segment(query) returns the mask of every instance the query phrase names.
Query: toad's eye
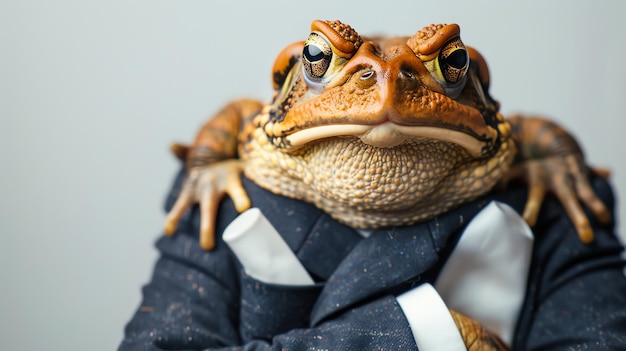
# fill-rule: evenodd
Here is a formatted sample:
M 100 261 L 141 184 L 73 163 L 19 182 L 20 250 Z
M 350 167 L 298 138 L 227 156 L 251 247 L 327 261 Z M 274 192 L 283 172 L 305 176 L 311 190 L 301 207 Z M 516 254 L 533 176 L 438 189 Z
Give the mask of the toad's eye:
M 328 41 L 322 36 L 316 33 L 311 33 L 304 45 L 302 56 L 302 62 L 307 78 L 314 82 L 319 82 L 325 75 L 332 61 L 333 51 Z
M 469 66 L 469 57 L 468 52 L 465 46 L 462 42 L 459 37 L 456 37 L 447 42 L 441 49 L 438 57 L 440 73 L 445 82 L 452 84 L 456 84 L 462 81 L 466 73 Z

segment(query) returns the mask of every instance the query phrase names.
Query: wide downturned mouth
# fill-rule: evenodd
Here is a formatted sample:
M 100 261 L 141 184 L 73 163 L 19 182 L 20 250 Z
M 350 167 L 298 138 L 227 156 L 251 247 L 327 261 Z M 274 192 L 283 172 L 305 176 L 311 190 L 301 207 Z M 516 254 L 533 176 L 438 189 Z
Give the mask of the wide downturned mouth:
M 391 148 L 401 144 L 409 139 L 420 138 L 427 138 L 454 143 L 462 147 L 471 155 L 475 157 L 481 156 L 483 148 L 486 144 L 485 140 L 480 140 L 471 135 L 464 132 L 444 127 L 426 126 L 411 126 L 401 125 L 388 121 L 375 125 L 347 124 L 335 125 L 325 125 L 313 127 L 295 132 L 284 137 L 290 146 L 296 148 L 305 145 L 310 142 L 330 137 L 349 136 L 354 136 L 359 138 L 364 143 L 375 147 L 384 148 Z

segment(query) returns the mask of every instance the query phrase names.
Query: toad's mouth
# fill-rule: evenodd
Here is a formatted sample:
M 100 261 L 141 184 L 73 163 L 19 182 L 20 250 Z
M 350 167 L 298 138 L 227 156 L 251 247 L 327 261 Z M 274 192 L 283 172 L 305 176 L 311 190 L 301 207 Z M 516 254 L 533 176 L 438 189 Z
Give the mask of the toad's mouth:
M 325 138 L 343 136 L 356 136 L 364 143 L 375 147 L 386 148 L 391 148 L 401 144 L 409 139 L 420 138 L 428 138 L 450 142 L 454 143 L 464 148 L 471 155 L 475 157 L 480 157 L 488 141 L 479 139 L 465 132 L 443 127 L 429 126 L 411 126 L 401 125 L 388 121 L 380 124 L 372 125 L 351 124 L 325 125 L 313 127 L 298 131 L 294 133 L 284 137 L 290 146 L 295 148 L 306 145 L 307 143 Z

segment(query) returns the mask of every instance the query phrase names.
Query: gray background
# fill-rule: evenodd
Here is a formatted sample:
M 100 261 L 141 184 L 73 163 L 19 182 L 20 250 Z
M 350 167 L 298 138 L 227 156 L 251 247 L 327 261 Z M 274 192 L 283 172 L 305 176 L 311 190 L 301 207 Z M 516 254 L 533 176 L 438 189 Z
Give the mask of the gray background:
M 2 165 L 0 176 L 0 348 L 4 350 L 112 350 L 121 339 L 123 327 L 140 301 L 140 286 L 147 281 L 156 255 L 153 246 L 163 223 L 162 201 L 179 163 L 167 151 L 171 141 L 190 141 L 203 119 L 231 99 L 247 95 L 267 100 L 271 96 L 270 71 L 275 55 L 289 43 L 307 38 L 311 19 L 340 19 L 364 34 L 410 34 L 433 22 L 460 23 L 464 42 L 479 49 L 489 62 L 492 75 L 492 95 L 500 101 L 504 112 L 542 113 L 561 122 L 580 138 L 592 165 L 610 167 L 621 198 L 626 195 L 626 166 L 624 162 L 624 84 L 626 80 L 624 38 L 626 27 L 624 2 L 576 1 L 525 1 L 523 5 L 492 1 L 361 1 L 351 4 L 345 1 L 239 2 L 136 0 L 88 1 L 84 0 L 32 1 L 0 1 L 0 158 Z

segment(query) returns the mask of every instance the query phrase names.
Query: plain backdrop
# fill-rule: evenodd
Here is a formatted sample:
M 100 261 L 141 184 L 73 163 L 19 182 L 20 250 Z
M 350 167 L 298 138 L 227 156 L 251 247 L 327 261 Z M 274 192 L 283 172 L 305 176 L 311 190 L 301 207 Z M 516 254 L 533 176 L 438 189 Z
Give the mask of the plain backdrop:
M 191 141 L 202 121 L 231 99 L 246 96 L 268 100 L 271 96 L 270 70 L 275 56 L 286 44 L 307 38 L 312 19 L 341 19 L 363 34 L 408 35 L 431 23 L 460 23 L 464 42 L 480 50 L 490 64 L 493 96 L 501 102 L 503 112 L 540 113 L 561 122 L 581 140 L 591 165 L 611 168 L 613 182 L 621 198 L 626 197 L 626 166 L 624 162 L 626 55 L 624 43 L 626 1 L 525 1 L 517 4 L 501 1 L 282 1 L 278 2 L 126 0 L 91 1 L 87 0 L 1 0 L 0 5 L 0 156 L 0 348 L 4 350 L 114 350 L 122 338 L 123 328 L 140 302 L 140 287 L 148 281 L 156 255 L 153 244 L 162 231 L 164 197 L 179 164 L 167 149 L 172 141 Z

